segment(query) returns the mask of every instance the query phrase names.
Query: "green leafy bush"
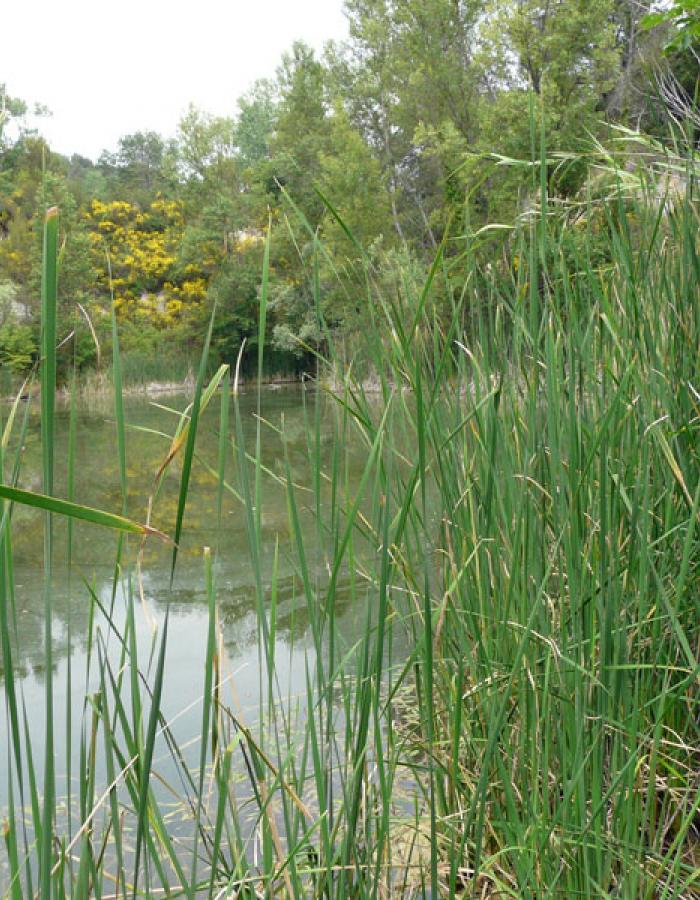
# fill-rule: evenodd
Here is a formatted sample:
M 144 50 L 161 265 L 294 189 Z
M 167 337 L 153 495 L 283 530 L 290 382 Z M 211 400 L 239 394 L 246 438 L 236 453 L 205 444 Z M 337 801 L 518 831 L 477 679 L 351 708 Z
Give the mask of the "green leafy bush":
M 22 373 L 30 368 L 37 354 L 37 345 L 33 329 L 27 325 L 22 325 L 9 321 L 0 328 L 0 366 L 14 373 Z

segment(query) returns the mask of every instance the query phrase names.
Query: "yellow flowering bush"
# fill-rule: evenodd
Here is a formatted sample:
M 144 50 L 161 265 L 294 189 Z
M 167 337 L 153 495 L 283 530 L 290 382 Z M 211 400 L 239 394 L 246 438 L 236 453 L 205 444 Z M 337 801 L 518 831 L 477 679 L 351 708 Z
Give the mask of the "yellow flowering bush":
M 111 286 L 117 311 L 121 318 L 145 322 L 160 328 L 176 324 L 185 313 L 200 304 L 206 295 L 208 283 L 205 273 L 195 264 L 179 265 L 179 259 L 185 224 L 181 204 L 158 196 L 144 211 L 134 204 L 120 200 L 108 202 L 93 200 L 86 214 L 93 256 L 93 264 L 101 287 L 108 293 Z

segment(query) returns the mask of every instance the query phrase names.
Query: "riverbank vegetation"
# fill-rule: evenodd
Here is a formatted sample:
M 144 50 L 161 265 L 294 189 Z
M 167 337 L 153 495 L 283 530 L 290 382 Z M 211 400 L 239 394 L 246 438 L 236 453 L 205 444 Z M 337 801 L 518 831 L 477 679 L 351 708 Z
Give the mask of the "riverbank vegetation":
M 202 349 L 195 359 L 193 397 L 164 451 L 147 512 L 128 508 L 120 340 L 130 334 L 129 300 L 105 307 L 110 330 L 102 361 L 116 386 L 113 415 L 122 502 L 119 520 L 80 505 L 80 479 L 68 477 L 67 504 L 20 492 L 26 409 L 15 403 L 0 441 L 0 630 L 6 704 L 9 801 L 4 827 L 8 897 L 380 897 L 643 898 L 665 900 L 700 897 L 699 537 L 700 515 L 700 215 L 695 124 L 687 121 L 654 134 L 618 125 L 571 148 L 549 119 L 555 102 L 514 88 L 522 153 L 490 155 L 487 182 L 456 187 L 452 202 L 425 208 L 424 238 L 406 237 L 423 219 L 413 196 L 376 157 L 372 169 L 389 186 L 354 220 L 353 193 L 314 193 L 305 179 L 284 190 L 241 259 L 251 278 L 251 324 L 238 334 L 255 347 L 246 364 L 259 381 L 252 441 L 239 405 L 236 360 L 226 361 L 230 306 L 212 287 L 233 268 L 216 270 L 202 300 Z M 255 593 L 261 707 L 249 722 L 235 700 L 236 666 L 220 640 L 216 545 L 202 551 L 202 592 L 210 615 L 207 647 L 201 647 L 201 728 L 180 743 L 166 714 L 169 603 L 144 648 L 139 623 L 145 563 L 137 542 L 163 539 L 147 532 L 166 472 L 176 472 L 179 486 L 168 529 L 175 585 L 203 409 L 218 403 L 219 460 L 212 474 L 212 517 L 229 493 L 245 523 Z M 52 532 L 63 518 L 116 529 L 110 596 L 75 581 L 90 608 L 86 671 L 85 707 L 58 709 L 52 655 Z M 13 514 L 26 503 L 45 509 L 45 740 L 37 750 L 13 664 L 18 606 L 12 554 Z M 274 472 L 262 462 L 271 427 L 261 414 L 267 349 L 275 352 L 295 333 L 335 404 L 330 439 L 320 429 L 322 388 L 303 392 L 311 483 L 300 485 L 284 450 Z M 56 282 L 57 220 L 52 212 L 43 224 L 40 387 L 42 404 L 43 495 L 54 494 L 53 417 L 61 332 L 72 313 Z M 266 492 L 284 487 L 292 570 L 292 610 L 279 608 L 279 545 L 264 528 Z M 295 619 L 292 639 L 307 647 L 303 692 L 292 697 L 281 688 L 287 663 L 276 639 L 282 615 Z M 376 209 L 404 231 L 405 244 L 379 248 L 362 223 Z M 454 178 L 476 178 L 458 135 L 448 134 Z M 339 603 L 356 610 L 364 625 L 350 640 L 336 628 Z M 371 20 L 373 40 L 387 39 L 375 4 L 352 4 L 358 23 Z M 66 716 L 82 723 L 78 747 L 60 745 L 56 721 Z M 416 46 L 412 71 L 399 70 L 417 106 L 423 71 Z M 367 113 L 374 111 L 375 68 L 362 58 Z M 363 445 L 361 477 L 350 480 L 350 448 Z M 56 791 L 57 775 L 68 764 L 68 797 Z M 618 59 L 597 37 L 595 59 Z M 395 39 L 416 38 L 408 20 Z M 515 41 L 504 22 L 493 36 Z
M 111 606 L 86 583 L 81 588 L 91 609 L 85 707 L 67 711 L 83 722 L 78 749 L 55 744 L 51 647 L 51 539 L 46 549 L 46 755 L 43 763 L 25 730 L 21 679 L 14 679 L 12 660 L 17 611 L 12 562 L 12 502 L 49 505 L 39 497 L 5 493 L 2 523 L 2 632 L 11 791 L 5 830 L 9 896 L 236 896 L 401 897 L 450 896 L 687 898 L 699 896 L 698 535 L 700 492 L 698 449 L 698 210 L 690 161 L 684 163 L 687 193 L 658 202 L 656 173 L 630 184 L 621 165 L 605 197 L 564 208 L 546 198 L 512 233 L 512 254 L 483 268 L 461 236 L 470 276 L 457 294 L 443 246 L 426 281 L 407 279 L 400 294 L 388 294 L 367 260 L 368 361 L 377 377 L 379 394 L 350 369 L 335 389 L 336 413 L 330 447 L 321 445 L 318 392 L 307 393 L 308 452 L 314 477 L 309 488 L 296 484 L 286 457 L 276 473 L 261 465 L 268 425 L 258 417 L 253 441 L 246 440 L 235 389 L 229 420 L 230 373 L 224 367 L 207 386 L 206 345 L 193 400 L 156 477 L 181 460 L 179 500 L 169 533 L 181 541 L 200 410 L 221 395 L 219 468 L 211 499 L 233 490 L 246 524 L 256 594 L 262 706 L 250 724 L 229 695 L 236 668 L 219 641 L 215 548 L 205 551 L 202 566 L 211 626 L 202 657 L 201 731 L 180 748 L 160 707 L 168 682 L 168 606 L 149 649 L 137 646 L 140 572 L 127 566 L 124 543 L 117 543 Z M 269 478 L 286 488 L 298 640 L 308 640 L 306 691 L 290 697 L 278 686 L 288 661 L 279 653 L 277 559 L 262 525 Z M 52 348 L 47 343 L 42 388 L 45 494 L 52 491 Z M 357 609 L 366 624 L 349 643 L 335 628 L 338 603 Z M 59 504 L 52 512 L 138 533 L 139 525 Z M 258 372 L 263 373 L 269 241 L 262 268 Z M 347 480 L 350 436 L 367 447 L 360 482 Z M 56 773 L 73 754 L 77 787 L 66 797 L 56 795 Z M 128 436 L 118 393 L 114 451 L 122 456 Z M 5 483 L 21 478 L 21 450 L 4 460 Z M 53 330 L 48 256 L 44 314 Z M 605 229 L 607 254 L 600 260 L 599 229 Z M 125 606 L 124 626 L 118 626 L 114 603 Z M 546 173 L 546 163 L 531 167 L 535 181 Z M 114 377 L 118 384 L 121 363 L 115 342 Z M 332 353 L 321 365 L 340 371 Z M 19 409 L 11 428 L 24 428 Z
M 680 14 L 665 24 L 647 0 L 558 0 L 543 10 L 535 0 L 439 0 L 393 3 L 348 0 L 349 38 L 320 54 L 296 43 L 270 79 L 256 83 L 228 119 L 190 107 L 171 140 L 149 131 L 127 135 L 96 161 L 56 154 L 32 128 L 28 107 L 2 90 L 3 123 L 0 138 L 0 358 L 4 372 L 23 376 L 39 356 L 39 284 L 42 210 L 57 204 L 61 209 L 62 278 L 58 289 L 64 338 L 73 330 L 76 338 L 58 354 L 59 377 L 63 382 L 73 367 L 99 370 L 109 357 L 112 299 L 118 315 L 126 373 L 156 358 L 166 371 L 196 360 L 214 303 L 218 309 L 211 350 L 213 362 L 233 364 L 244 339 L 243 369 L 254 371 L 263 235 L 272 218 L 266 366 L 271 374 L 313 372 L 313 352 L 326 349 L 310 288 L 313 235 L 317 233 L 325 249 L 316 272 L 326 328 L 350 343 L 363 323 L 357 283 L 347 281 L 360 257 L 339 218 L 383 274 L 387 291 L 398 290 L 406 270 L 424 278 L 443 236 L 491 226 L 490 240 L 475 249 L 484 263 L 503 248 L 495 225 L 508 225 L 533 203 L 529 180 L 503 160 L 532 158 L 532 118 L 546 128 L 549 153 L 575 154 L 548 167 L 547 188 L 552 198 L 573 199 L 586 189 L 591 177 L 590 140 L 616 141 L 615 124 L 665 139 L 669 121 L 691 117 L 697 74 L 691 25 Z M 451 290 L 460 290 L 471 270 L 460 262 L 459 246 L 451 244 Z M 345 270 L 345 289 L 339 288 L 338 271 Z

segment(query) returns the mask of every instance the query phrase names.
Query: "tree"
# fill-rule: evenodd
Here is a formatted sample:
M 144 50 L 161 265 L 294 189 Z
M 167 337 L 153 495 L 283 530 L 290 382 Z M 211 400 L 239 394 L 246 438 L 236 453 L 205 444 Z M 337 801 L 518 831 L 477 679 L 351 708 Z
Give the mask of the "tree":
M 670 4 L 664 9 L 649 13 L 644 20 L 645 28 L 652 28 L 668 24 L 672 26 L 666 46 L 669 50 L 690 49 L 696 49 L 700 39 L 700 3 L 696 0 L 671 0 Z
M 120 138 L 117 151 L 113 153 L 104 152 L 100 157 L 99 164 L 104 174 L 112 179 L 117 189 L 115 194 L 119 197 L 140 203 L 147 203 L 157 191 L 166 194 L 171 193 L 175 173 L 174 168 L 173 147 L 166 144 L 160 135 L 151 131 L 139 131 Z
M 14 143 L 21 142 L 25 137 L 36 136 L 36 129 L 27 126 L 26 118 L 29 112 L 29 106 L 24 100 L 8 95 L 5 83 L 0 83 L 0 153 Z M 36 117 L 42 117 L 50 115 L 48 108 L 42 104 L 38 103 L 33 106 L 31 112 Z M 12 134 L 14 130 L 14 138 Z
M 9 139 L 7 136 L 7 127 L 12 121 L 21 122 L 26 114 L 27 110 L 27 106 L 25 102 L 17 98 L 10 97 L 7 93 L 5 84 L 0 84 L 0 150 L 5 148 Z
M 613 21 L 617 46 L 619 53 L 619 68 L 615 84 L 605 97 L 605 111 L 608 116 L 617 120 L 628 119 L 639 122 L 643 119 L 647 119 L 651 110 L 648 98 L 649 70 L 654 66 L 659 55 L 659 48 L 657 42 L 647 34 L 644 24 L 645 18 L 653 6 L 653 0 L 616 0 L 613 12 Z
M 59 161 L 51 154 L 45 140 L 25 133 L 19 140 L 7 146 L 0 156 L 0 183 L 2 187 L 0 200 L 0 275 L 10 279 L 17 288 L 17 302 L 31 312 L 38 305 L 37 283 L 39 259 L 39 237 L 41 210 L 37 208 L 42 184 L 56 174 Z
M 275 85 L 269 80 L 261 79 L 254 84 L 250 91 L 238 100 L 238 113 L 234 128 L 234 137 L 241 165 L 245 170 L 253 167 L 270 158 L 270 147 L 277 120 L 278 110 L 278 99 Z
M 506 60 L 509 52 L 515 56 L 517 68 L 515 83 L 520 75 L 542 101 L 552 125 L 556 131 L 563 131 L 575 122 L 586 123 L 596 108 L 601 98 L 614 84 L 619 61 L 614 22 L 615 5 L 613 0 L 503 0 L 497 0 L 492 32 L 494 49 L 498 47 Z
M 657 87 L 665 105 L 665 110 L 673 121 L 686 121 L 694 133 L 692 140 L 697 141 L 697 135 L 700 130 L 700 109 L 698 103 L 700 92 L 700 3 L 696 0 L 671 0 L 667 8 L 649 14 L 643 21 L 644 28 L 663 35 L 665 64 L 657 76 Z
M 434 247 L 434 215 L 444 204 L 448 172 L 442 168 L 442 156 L 423 152 L 426 133 L 456 132 L 466 146 L 476 139 L 479 126 L 475 115 L 481 75 L 477 62 L 478 30 L 484 4 L 481 0 L 348 0 L 346 7 L 350 24 L 350 41 L 333 49 L 328 60 L 337 86 L 352 120 L 379 158 L 389 193 L 394 229 L 401 240 L 414 240 Z
M 615 23 L 616 0 L 492 0 L 488 8 L 488 25 L 483 28 L 481 55 L 489 89 L 479 107 L 480 135 L 477 148 L 480 154 L 463 168 L 462 175 L 467 181 L 481 186 L 478 192 L 482 216 L 488 219 L 510 218 L 522 202 L 522 190 L 531 190 L 517 170 L 511 169 L 488 172 L 488 163 L 481 162 L 481 155 L 495 153 L 519 159 L 529 158 L 533 151 L 539 153 L 539 136 L 543 128 L 549 153 L 556 151 L 574 152 L 583 148 L 598 131 L 605 98 L 618 79 L 620 51 Z M 551 191 L 569 194 L 578 190 L 586 176 L 586 162 L 582 159 L 565 167 L 549 167 L 549 186 Z M 531 143 L 534 123 L 535 146 Z
M 236 172 L 232 163 L 235 153 L 234 124 L 232 118 L 211 116 L 192 105 L 178 124 L 177 139 L 177 151 L 180 170 L 186 181 L 201 184 L 219 184 Z
M 330 127 L 327 112 L 324 69 L 311 48 L 299 42 L 293 45 L 291 52 L 284 55 L 277 77 L 280 100 L 275 131 L 271 143 L 271 165 L 275 180 L 285 187 L 296 203 L 303 211 L 313 226 L 317 225 L 323 213 L 323 205 L 314 191 L 313 182 L 318 173 L 320 156 L 329 147 Z
M 365 249 L 382 237 L 391 226 L 388 192 L 383 182 L 380 164 L 350 120 L 342 105 L 338 104 L 330 121 L 329 141 L 327 150 L 320 153 L 319 162 L 319 184 L 323 192 L 355 239 Z M 344 256 L 356 252 L 335 216 L 325 215 L 322 231 L 324 241 L 332 253 Z

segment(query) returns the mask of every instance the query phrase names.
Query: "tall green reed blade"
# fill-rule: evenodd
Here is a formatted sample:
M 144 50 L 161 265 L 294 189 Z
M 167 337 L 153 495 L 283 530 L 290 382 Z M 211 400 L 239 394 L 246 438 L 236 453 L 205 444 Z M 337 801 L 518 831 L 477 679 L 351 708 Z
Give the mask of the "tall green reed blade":
M 70 399 L 67 465 L 68 469 L 66 491 L 68 501 L 73 501 L 75 496 L 75 475 L 77 424 L 77 397 L 75 353 L 75 339 L 73 345 L 73 363 L 70 386 Z M 73 714 L 71 701 L 65 705 L 65 718 L 66 740 L 65 744 L 66 764 L 66 783 L 67 787 L 66 802 L 68 821 L 68 841 L 72 835 L 72 768 L 73 746 L 72 740 Z M 73 624 L 70 604 L 66 625 L 67 654 L 66 659 L 66 695 L 69 699 L 72 695 L 73 673 Z M 71 588 L 71 583 L 73 556 L 73 519 L 69 518 L 67 524 L 67 561 L 69 591 Z
M 3 499 L 0 505 L 0 604 L 0 644 L 5 672 L 5 686 L 10 716 L 10 733 L 15 741 L 19 742 L 19 726 L 10 636 L 13 631 L 16 640 L 18 636 L 14 590 L 14 572 L 12 546 L 11 523 L 12 503 Z M 19 430 L 17 448 L 10 475 L 6 476 L 6 452 L 22 391 L 20 390 L 16 397 L 7 420 L 0 446 L 0 482 L 7 477 L 10 484 L 14 486 L 19 478 L 22 450 L 25 444 L 29 420 L 29 405 L 26 406 Z M 22 800 L 21 751 L 17 742 L 15 755 L 20 788 L 20 800 Z
M 70 385 L 69 429 L 68 438 L 68 446 L 66 495 L 69 502 L 75 502 L 75 479 L 77 440 L 77 378 L 74 361 Z M 73 554 L 73 521 L 69 518 L 67 530 L 67 555 L 66 559 L 69 576 L 72 568 Z
M 126 451 L 126 434 L 122 377 L 122 368 L 119 333 L 116 310 L 116 306 L 112 297 L 111 316 L 112 344 L 112 370 L 114 389 L 115 414 L 117 431 L 117 449 L 119 464 L 120 483 L 122 498 L 122 514 L 126 515 L 128 508 L 128 497 Z M 110 292 L 111 290 L 111 265 L 110 267 Z
M 45 494 L 50 497 L 54 490 L 54 445 L 56 374 L 58 209 L 54 207 L 47 211 L 44 225 L 41 306 L 41 419 L 43 486 Z M 53 707 L 53 643 L 51 589 L 53 542 L 53 526 L 51 510 L 47 509 L 44 534 L 44 620 L 45 714 L 44 804 L 41 829 L 39 884 L 41 897 L 49 900 L 51 893 L 51 869 L 55 800 L 54 720 Z
M 171 565 L 170 584 L 173 584 L 186 506 L 200 411 L 204 381 L 205 381 L 209 358 L 209 351 L 217 309 L 217 305 L 215 301 L 212 311 L 201 357 L 196 384 L 183 460 L 174 536 L 174 544 Z
M 253 529 L 248 541 L 255 543 L 257 560 L 261 558 L 262 538 L 262 386 L 264 370 L 265 342 L 267 327 L 267 309 L 270 257 L 271 216 L 268 221 L 263 260 L 258 321 L 256 425 L 255 462 L 254 475 L 253 502 L 254 515 L 252 519 Z M 274 646 L 270 640 L 270 630 L 262 582 L 262 570 L 256 574 L 256 603 L 259 634 L 261 639 L 258 650 L 260 661 L 260 697 L 264 698 L 264 668 L 268 669 L 270 679 L 274 670 Z M 263 830 L 263 858 L 266 871 L 270 871 L 272 867 L 274 838 L 269 814 L 264 815 L 261 807 Z M 262 771 L 259 767 L 257 756 L 253 752 L 252 757 L 259 783 L 264 784 Z M 261 746 L 264 739 L 264 716 L 260 715 L 260 741 Z M 263 666 L 263 653 L 265 662 Z
M 44 227 L 41 299 L 41 363 L 40 368 L 43 483 L 45 493 L 49 495 L 53 494 L 54 471 L 54 447 L 56 376 L 57 310 L 57 253 L 58 231 L 58 209 L 54 207 L 46 212 Z M 47 537 L 50 543 L 50 530 Z
M 259 311 L 258 334 L 257 403 L 256 450 L 255 459 L 255 486 L 256 534 L 260 535 L 261 518 L 262 514 L 261 505 L 261 476 L 262 454 L 261 440 L 262 418 L 262 382 L 264 370 L 264 363 L 265 343 L 267 324 L 267 310 L 270 256 L 271 228 L 271 219 L 269 219 L 264 251 Z
M 70 519 L 79 520 L 118 531 L 141 535 L 152 535 L 157 536 L 164 540 L 168 540 L 166 535 L 156 529 L 144 524 L 140 524 L 122 516 L 101 510 L 38 493 L 4 485 L 0 485 L 0 498 L 16 503 L 45 511 L 49 515 L 58 514 Z
M 200 741 L 199 772 L 194 829 L 190 883 L 188 896 L 195 900 L 197 875 L 198 849 L 205 795 L 204 787 L 209 739 L 212 723 L 212 717 L 217 714 L 213 698 L 213 685 L 216 650 L 216 604 L 212 564 L 211 549 L 207 547 L 204 551 L 205 578 L 208 606 L 208 619 L 207 642 L 205 653 L 205 670 Z M 214 867 L 219 850 L 215 847 L 212 855 Z
M 8 817 L 3 826 L 10 871 L 10 887 L 12 900 L 22 900 L 21 871 L 19 860 L 17 833 L 17 816 L 14 799 L 13 774 L 13 762 L 19 785 L 20 802 L 23 807 L 24 795 L 22 755 L 15 677 L 15 665 L 10 638 L 10 615 L 14 608 L 14 587 L 9 509 L 10 504 L 3 501 L 0 505 L 0 600 L 0 652 L 3 667 L 8 729 L 7 746 Z M 16 400 L 0 444 L 0 478 L 4 478 L 5 463 L 4 456 L 16 408 Z
M 435 740 L 434 701 L 433 623 L 432 602 L 430 583 L 429 562 L 426 556 L 424 564 L 423 593 L 424 641 L 424 660 L 423 683 L 425 691 L 425 714 L 427 749 L 428 753 L 432 758 Z M 422 517 L 425 521 L 428 513 L 427 502 L 427 429 L 429 425 L 424 407 L 424 399 L 421 368 L 424 364 L 419 354 L 416 354 L 414 386 L 415 390 L 419 479 Z M 436 803 L 436 774 L 431 764 L 428 773 L 428 784 L 430 811 L 430 835 L 431 841 L 430 882 L 432 895 L 437 897 L 439 888 L 438 883 L 437 816 Z
M 114 406 L 117 435 L 117 446 L 122 503 L 121 508 L 122 515 L 126 516 L 128 509 L 128 496 L 126 450 L 125 419 L 123 397 L 122 369 L 119 332 L 116 305 L 114 295 L 111 260 L 110 254 L 106 251 L 106 258 L 111 306 L 112 356 L 112 373 L 114 392 Z M 112 587 L 111 605 L 113 609 L 117 597 L 119 574 L 121 570 L 123 549 L 123 535 L 119 534 L 115 556 Z
M 137 828 L 132 895 L 134 899 L 138 896 L 139 868 L 144 842 L 150 844 L 149 825 L 150 813 L 154 812 L 150 797 L 150 784 L 163 689 L 169 618 L 170 613 L 166 612 L 160 643 L 147 729 L 144 741 L 139 753 L 137 823 Z M 145 888 L 148 890 L 148 879 Z
M 26 723 L 26 710 L 22 702 L 22 684 L 16 677 L 11 637 L 16 647 L 20 646 L 15 588 L 13 555 L 10 524 L 12 504 L 2 500 L 0 523 L 0 650 L 2 654 L 4 673 L 4 690 L 6 698 L 8 722 L 8 781 L 11 785 L 13 770 L 17 780 L 17 791 L 20 810 L 26 809 L 26 795 L 25 770 L 28 774 L 31 799 L 32 817 L 36 836 L 41 833 L 39 803 L 33 776 L 34 769 L 32 747 L 24 738 L 23 729 L 20 718 L 20 705 Z M 14 485 L 19 477 L 22 457 L 28 429 L 30 407 L 27 403 L 18 433 L 17 449 L 9 477 L 5 475 L 5 452 L 8 446 L 10 434 L 22 393 L 27 385 L 26 381 L 17 395 L 7 420 L 0 446 L 0 475 Z M 31 843 L 26 815 L 20 815 L 23 844 L 25 884 L 27 891 L 32 895 L 34 877 L 30 855 Z M 17 818 L 11 809 L 10 828 L 16 824 Z
M 121 893 L 123 900 L 127 897 L 127 883 L 124 864 L 123 829 L 119 813 L 118 795 L 116 785 L 116 774 L 114 746 L 115 739 L 112 733 L 112 723 L 107 701 L 108 695 L 106 678 L 107 662 L 103 655 L 102 646 L 98 647 L 100 682 L 100 689 L 103 699 L 102 711 L 103 723 L 104 756 L 106 763 L 106 772 L 109 785 L 115 785 L 109 792 L 110 825 L 115 851 L 116 872 L 115 895 L 118 899 Z
M 20 866 L 16 825 L 16 812 L 14 800 L 14 792 L 11 775 L 8 770 L 8 820 L 3 826 L 4 836 L 9 864 L 10 883 L 8 897 L 12 900 L 23 900 L 21 877 L 22 870 Z
M 227 367 L 222 383 L 219 424 L 219 437 L 217 483 L 217 526 L 218 530 L 217 547 L 217 556 L 221 537 L 224 493 L 226 488 L 226 464 L 228 453 L 229 429 L 229 411 L 231 394 L 230 387 L 230 371 Z

